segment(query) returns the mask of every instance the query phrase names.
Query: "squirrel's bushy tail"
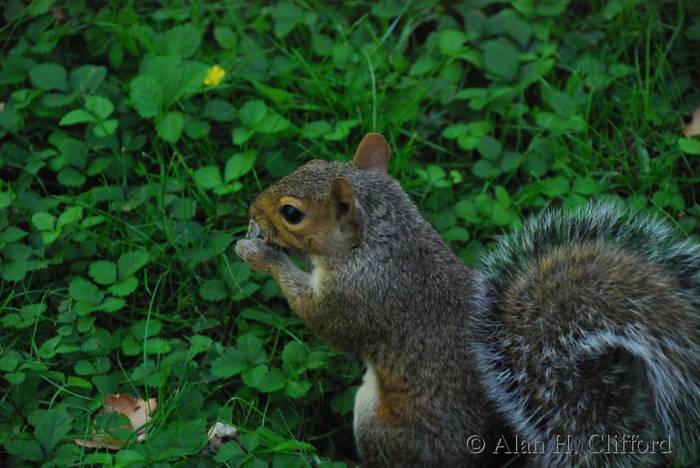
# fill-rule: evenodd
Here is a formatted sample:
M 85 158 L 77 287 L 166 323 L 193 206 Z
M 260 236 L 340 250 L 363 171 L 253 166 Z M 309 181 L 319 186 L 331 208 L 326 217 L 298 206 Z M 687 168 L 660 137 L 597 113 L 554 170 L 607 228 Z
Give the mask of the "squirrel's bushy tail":
M 520 230 L 501 240 L 495 253 L 485 260 L 486 278 L 491 291 L 489 302 L 476 316 L 477 338 L 473 347 L 486 391 L 516 432 L 529 442 L 545 444 L 539 462 L 549 466 L 621 466 L 658 461 L 655 455 L 669 451 L 676 454 L 693 449 L 700 439 L 700 245 L 681 239 L 664 223 L 646 216 L 634 216 L 617 206 L 595 204 L 571 213 L 555 211 L 529 222 Z M 649 444 L 670 439 L 666 444 L 649 448 Z
M 660 324 L 656 327 L 651 323 L 645 327 L 631 325 L 615 331 L 607 330 L 589 334 L 575 346 L 574 357 L 577 363 L 598 359 L 613 350 L 623 349 L 641 363 L 644 379 L 638 383 L 647 386 L 651 399 L 652 408 L 660 423 L 656 436 L 669 437 L 672 451 L 683 451 L 689 448 L 699 440 L 700 423 L 700 348 L 697 341 L 692 341 L 690 337 L 683 332 Z M 626 396 L 632 400 L 635 392 L 644 391 L 644 387 L 634 389 Z

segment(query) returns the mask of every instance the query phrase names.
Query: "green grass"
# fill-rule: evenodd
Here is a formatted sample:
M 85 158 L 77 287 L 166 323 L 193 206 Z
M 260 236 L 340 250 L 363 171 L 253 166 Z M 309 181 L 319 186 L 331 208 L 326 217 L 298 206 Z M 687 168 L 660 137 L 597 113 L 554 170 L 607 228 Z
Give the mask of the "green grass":
M 233 253 L 232 242 L 246 230 L 246 203 L 263 187 L 311 158 L 349 159 L 364 132 L 382 131 L 395 151 L 389 168 L 458 255 L 473 265 L 499 234 L 548 206 L 576 206 L 591 198 L 615 198 L 638 210 L 659 213 L 696 241 L 700 235 L 700 142 L 682 137 L 680 124 L 699 104 L 700 10 L 694 1 L 514 2 L 383 2 L 372 3 L 282 2 L 269 6 L 239 2 L 108 3 L 99 11 L 83 1 L 5 2 L 0 51 L 0 324 L 0 442 L 11 465 L 168 464 L 305 466 L 309 458 L 330 462 L 353 459 L 350 409 L 362 368 L 356 360 L 328 349 L 293 317 L 270 278 L 250 271 Z M 97 427 L 110 431 L 120 424 L 97 414 L 104 396 L 119 392 L 158 399 L 158 405 L 145 444 L 130 440 L 121 452 L 83 449 L 71 443 Z M 217 420 L 235 424 L 245 451 L 232 444 L 215 456 L 207 452 L 206 430 Z M 203 85 L 208 69 L 217 64 L 227 73 L 218 85 Z

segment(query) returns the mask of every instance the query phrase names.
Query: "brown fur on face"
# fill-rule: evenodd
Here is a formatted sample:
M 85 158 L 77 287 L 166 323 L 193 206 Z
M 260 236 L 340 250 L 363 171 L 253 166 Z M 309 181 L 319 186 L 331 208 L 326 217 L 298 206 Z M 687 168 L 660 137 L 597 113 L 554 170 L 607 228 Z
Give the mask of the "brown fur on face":
M 335 256 L 352 251 L 361 241 L 362 218 L 352 185 L 344 176 L 363 171 L 386 172 L 389 158 L 389 149 L 384 138 L 377 134 L 369 134 L 360 145 L 351 164 L 343 164 L 320 160 L 312 160 L 293 173 L 282 179 L 259 194 L 249 208 L 249 217 L 261 226 L 265 238 L 269 243 L 313 256 Z M 294 224 L 287 221 L 280 210 L 286 205 L 290 205 L 302 212 L 304 216 L 300 223 Z
M 249 217 L 260 225 L 264 233 L 264 237 L 269 243 L 312 255 L 322 254 L 327 248 L 328 241 L 335 237 L 336 226 L 329 206 L 325 201 L 311 198 L 299 198 L 292 196 L 290 192 L 284 191 L 284 184 L 277 184 L 262 192 L 249 208 Z M 304 217 L 299 224 L 293 225 L 287 222 L 283 217 L 280 211 L 285 204 L 292 205 L 303 213 Z

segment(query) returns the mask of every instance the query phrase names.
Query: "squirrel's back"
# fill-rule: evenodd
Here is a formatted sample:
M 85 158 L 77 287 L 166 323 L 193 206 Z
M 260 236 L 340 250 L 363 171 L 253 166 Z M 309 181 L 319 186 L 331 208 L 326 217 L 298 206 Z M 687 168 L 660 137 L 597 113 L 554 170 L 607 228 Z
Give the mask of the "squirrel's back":
M 657 461 L 658 453 L 678 452 L 698 442 L 700 414 L 700 246 L 679 237 L 665 223 L 647 216 L 634 216 L 618 206 L 595 204 L 571 212 L 553 211 L 529 221 L 523 228 L 501 239 L 495 252 L 486 258 L 483 269 L 490 289 L 488 305 L 476 313 L 475 328 L 479 336 L 473 347 L 487 393 L 524 441 L 542 449 L 537 460 L 550 466 L 607 464 L 617 466 Z

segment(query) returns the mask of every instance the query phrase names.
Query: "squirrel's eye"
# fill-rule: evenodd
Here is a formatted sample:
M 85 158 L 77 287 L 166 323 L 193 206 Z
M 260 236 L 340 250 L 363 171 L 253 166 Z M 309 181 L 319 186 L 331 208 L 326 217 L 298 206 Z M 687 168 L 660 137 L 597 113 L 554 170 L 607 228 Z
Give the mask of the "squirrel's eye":
M 280 210 L 282 215 L 289 224 L 297 224 L 301 222 L 305 217 L 304 213 L 295 207 L 291 205 L 284 205 Z

